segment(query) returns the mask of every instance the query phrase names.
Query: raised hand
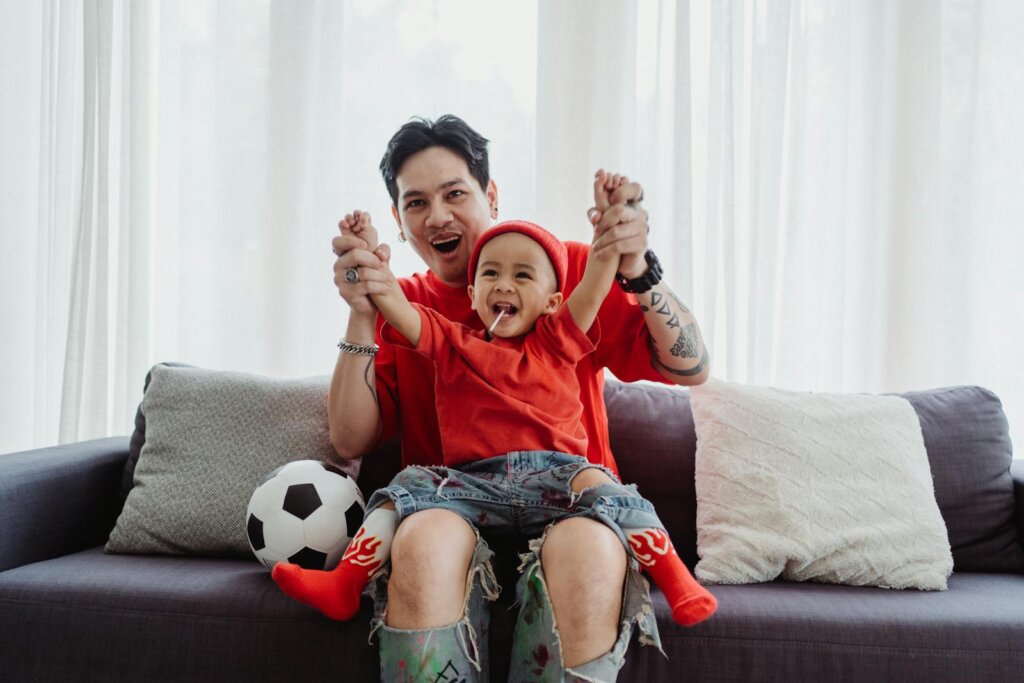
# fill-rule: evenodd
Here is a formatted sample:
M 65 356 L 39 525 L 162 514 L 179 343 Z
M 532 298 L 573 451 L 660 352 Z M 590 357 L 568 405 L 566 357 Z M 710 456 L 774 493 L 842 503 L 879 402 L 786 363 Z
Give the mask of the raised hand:
M 386 245 L 378 245 L 378 233 L 374 227 L 369 213 L 357 210 L 346 215 L 339 223 L 340 234 L 332 239 L 332 248 L 337 257 L 334 264 L 334 281 L 340 295 L 355 313 L 376 315 L 377 307 L 368 295 L 387 291 L 387 283 L 394 278 L 386 264 L 391 252 Z
M 345 216 L 339 223 L 342 235 L 349 234 L 354 235 L 362 239 L 365 244 L 367 249 L 372 252 L 377 248 L 379 239 L 377 231 L 374 227 L 369 213 L 358 210 L 355 211 Z
M 595 210 L 600 213 L 595 221 L 592 217 L 592 222 L 596 225 L 602 215 L 609 208 L 612 203 L 612 193 L 628 183 L 628 179 L 625 175 L 609 173 L 600 168 L 595 174 L 594 187 L 594 208 L 587 214 L 591 214 Z
M 599 259 L 619 259 L 618 272 L 629 279 L 641 276 L 648 268 L 644 256 L 647 249 L 648 213 L 639 205 L 643 198 L 643 188 L 623 175 L 609 173 L 600 168 L 595 175 L 594 186 L 595 206 L 588 211 L 588 216 L 595 227 L 595 234 L 591 249 Z

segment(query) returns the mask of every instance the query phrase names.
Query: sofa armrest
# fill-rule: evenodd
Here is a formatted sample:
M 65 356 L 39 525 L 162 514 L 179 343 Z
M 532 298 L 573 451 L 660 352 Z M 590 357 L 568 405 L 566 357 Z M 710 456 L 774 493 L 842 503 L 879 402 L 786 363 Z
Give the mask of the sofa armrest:
M 1018 459 L 1011 462 L 1011 473 L 1013 480 L 1014 494 L 1016 509 L 1016 518 L 1019 542 L 1024 546 L 1024 460 Z
M 128 451 L 129 437 L 116 437 L 0 455 L 0 571 L 82 550 L 105 542 L 120 511 L 119 487 Z

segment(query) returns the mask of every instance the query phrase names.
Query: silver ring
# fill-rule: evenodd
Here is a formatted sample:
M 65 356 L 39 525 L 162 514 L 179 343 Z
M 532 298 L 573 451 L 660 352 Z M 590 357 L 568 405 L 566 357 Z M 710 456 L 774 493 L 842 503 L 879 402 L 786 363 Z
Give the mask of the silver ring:
M 359 282 L 359 275 L 357 269 L 353 267 L 345 270 L 344 276 L 346 282 L 350 284 L 354 284 Z

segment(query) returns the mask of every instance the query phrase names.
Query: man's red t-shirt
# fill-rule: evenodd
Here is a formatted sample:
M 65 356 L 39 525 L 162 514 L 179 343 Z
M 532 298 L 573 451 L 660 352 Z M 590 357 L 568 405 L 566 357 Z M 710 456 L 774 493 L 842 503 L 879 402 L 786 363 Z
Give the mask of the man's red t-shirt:
M 450 321 L 434 310 L 415 304 L 422 323 L 419 343 L 415 347 L 390 325 L 384 325 L 382 338 L 400 347 L 413 348 L 434 362 L 436 374 L 435 390 L 444 464 L 454 466 L 515 451 L 552 450 L 581 456 L 587 452 L 587 435 L 581 422 L 583 412 L 575 369 L 580 359 L 593 352 L 600 337 L 599 323 L 595 322 L 585 335 L 576 324 L 566 306 L 549 315 L 541 315 L 531 333 L 511 338 L 488 338 L 485 333 Z
M 594 351 L 579 362 L 576 370 L 583 408 L 582 421 L 588 436 L 587 457 L 589 461 L 618 471 L 609 447 L 607 416 L 603 396 L 604 372 L 606 367 L 621 381 L 648 380 L 665 383 L 665 379 L 652 367 L 648 331 L 635 297 L 613 284 L 598 314 L 601 338 Z M 435 398 L 435 374 L 433 361 L 411 349 L 398 347 L 383 340 L 380 335 L 385 319 L 378 315 L 376 338 L 381 350 L 376 357 L 376 381 L 382 421 L 381 443 L 400 431 L 402 436 L 403 465 L 444 465 Z M 483 330 L 483 323 L 472 309 L 466 287 L 449 287 L 429 271 L 399 281 L 409 301 L 434 309 L 449 320 L 477 330 Z M 567 298 L 584 274 L 589 247 L 582 243 L 566 242 L 568 253 L 568 271 L 563 293 Z

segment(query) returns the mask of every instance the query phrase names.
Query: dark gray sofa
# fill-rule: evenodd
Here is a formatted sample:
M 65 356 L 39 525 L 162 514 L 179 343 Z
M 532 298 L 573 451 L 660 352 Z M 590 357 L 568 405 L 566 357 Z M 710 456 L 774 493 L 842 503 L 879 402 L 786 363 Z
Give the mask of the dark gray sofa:
M 101 549 L 117 517 L 130 438 L 126 436 L 0 456 L 0 681 L 123 680 L 377 680 L 377 648 L 367 642 L 369 602 L 351 623 L 335 623 L 282 595 L 257 561 L 186 557 L 109 555 Z M 1024 463 L 1013 463 L 1006 421 L 997 397 L 974 386 L 906 394 L 921 419 L 939 506 L 947 525 L 956 567 L 946 592 L 925 592 L 779 582 L 755 585 L 711 587 L 721 606 L 712 620 L 690 630 L 673 625 L 660 592 L 653 594 L 667 660 L 653 649 L 632 645 L 620 681 L 979 681 L 1024 681 L 1024 479 Z M 696 563 L 694 468 L 695 435 L 687 392 L 649 385 L 623 385 L 610 381 L 606 390 L 613 446 L 624 480 L 636 482 L 656 506 L 689 565 Z M 492 680 L 504 680 L 515 611 L 507 591 L 493 613 L 491 639 Z M 387 480 L 399 465 L 398 446 L 394 443 L 365 459 L 359 483 L 368 491 Z M 506 560 L 498 573 L 509 576 L 513 566 Z

